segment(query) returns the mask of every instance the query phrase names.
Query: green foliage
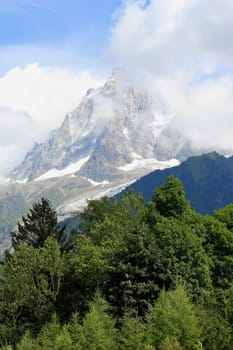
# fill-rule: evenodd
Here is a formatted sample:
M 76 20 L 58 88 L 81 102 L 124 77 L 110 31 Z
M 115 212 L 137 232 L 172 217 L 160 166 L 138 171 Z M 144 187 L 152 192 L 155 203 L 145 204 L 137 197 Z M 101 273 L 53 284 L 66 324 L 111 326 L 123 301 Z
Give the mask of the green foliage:
M 214 212 L 214 217 L 218 220 L 226 225 L 227 229 L 233 231 L 233 204 L 229 204 L 229 205 Z
M 69 269 L 68 280 L 72 283 L 65 287 L 63 294 L 67 294 L 71 297 L 70 300 L 73 300 L 73 307 L 72 312 L 78 310 L 82 314 L 87 311 L 90 300 L 94 297 L 95 293 L 99 286 L 103 284 L 105 280 L 105 272 L 107 268 L 106 262 L 103 256 L 104 254 L 104 248 L 97 246 L 95 246 L 90 238 L 85 235 L 81 234 L 78 238 L 76 244 L 76 248 L 79 254 L 73 254 L 69 262 Z M 70 271 L 72 271 L 72 280 L 71 278 Z
M 22 222 L 17 222 L 17 231 L 12 233 L 12 245 L 15 250 L 22 243 L 26 245 L 29 245 L 35 248 L 42 247 L 49 236 L 54 236 L 61 245 L 65 243 L 64 228 L 57 229 L 58 224 L 56 211 L 52 208 L 50 203 L 48 199 L 42 198 L 41 197 L 41 201 L 33 205 L 26 217 L 22 216 Z
M 166 337 L 162 343 L 160 347 L 161 350 L 182 350 L 182 348 L 180 344 L 176 338 L 174 338 Z
M 87 206 L 84 210 L 80 215 L 80 223 L 81 231 L 85 233 L 88 233 L 95 224 L 96 223 L 101 222 L 106 214 L 108 214 L 112 212 L 112 205 L 108 197 L 104 196 L 99 200 L 89 200 Z
M 221 315 L 211 308 L 205 309 L 207 308 L 200 308 L 198 311 L 198 316 L 201 332 L 201 337 L 204 350 L 228 350 L 232 349 L 232 331 L 229 324 Z
M 233 278 L 233 235 L 231 231 L 229 231 L 223 223 L 211 217 L 204 217 L 203 221 L 205 229 L 205 240 L 203 245 L 208 255 L 212 261 L 211 267 L 212 271 L 212 280 L 215 287 L 222 288 L 228 288 L 231 286 Z
M 72 341 L 71 337 L 66 326 L 64 326 L 61 331 L 59 335 L 56 338 L 54 346 L 54 350 L 73 350 Z
M 18 345 L 17 346 L 17 350 L 40 350 L 40 348 L 38 344 L 37 345 L 37 341 L 30 336 L 29 332 L 26 332 L 25 334 Z
M 169 178 L 166 184 L 156 191 L 152 201 L 145 204 L 143 196 L 130 191 L 118 200 L 111 201 L 105 197 L 100 200 L 90 201 L 87 207 L 77 220 L 77 226 L 72 239 L 72 249 L 66 245 L 64 231 L 58 228 L 56 213 L 46 199 L 34 205 L 13 236 L 15 251 L 6 253 L 0 273 L 0 347 L 12 346 L 16 350 L 87 350 L 115 349 L 124 350 L 231 350 L 233 345 L 233 239 L 231 223 L 231 207 L 224 208 L 215 213 L 215 217 L 202 217 L 193 210 L 186 199 L 182 185 L 177 179 Z
M 167 178 L 166 184 L 165 184 L 155 191 L 155 194 L 152 199 L 155 203 L 156 207 L 160 214 L 166 217 L 179 217 L 189 209 L 189 202 L 185 198 L 185 192 L 182 183 L 177 179 L 171 176 Z
M 146 340 L 145 331 L 146 327 L 142 320 L 138 317 L 131 311 L 131 312 L 126 313 L 123 317 L 121 321 L 120 343 L 120 349 L 123 350 L 132 350 L 130 349 L 139 350 L 145 350 Z
M 178 286 L 174 291 L 166 292 L 162 291 L 158 300 L 150 313 L 148 323 L 148 336 L 152 344 L 157 348 L 165 346 L 168 339 L 175 339 L 174 346 L 175 342 L 178 350 L 178 341 L 184 350 L 189 350 L 194 349 L 200 338 L 200 330 L 198 326 L 198 321 L 193 307 L 189 300 L 183 286 Z
M 107 277 L 103 289 L 104 294 L 111 304 L 117 316 L 122 316 L 126 309 L 135 308 L 140 316 L 144 317 L 148 310 L 148 306 L 155 300 L 159 292 L 159 289 L 156 270 L 158 262 L 156 257 L 158 257 L 153 237 L 147 226 L 142 224 L 141 226 L 133 229 L 131 233 L 130 231 L 125 238 L 124 243 L 120 249 L 113 251 L 108 261 Z
M 190 225 L 187 224 L 174 218 L 162 218 L 161 221 L 156 224 L 153 229 L 156 241 L 158 265 L 157 270 L 157 278 L 160 289 L 164 287 L 168 289 L 176 283 L 180 279 L 184 281 L 189 291 L 196 299 L 202 295 L 204 291 L 211 288 L 211 279 L 208 256 L 202 246 L 202 241 L 196 234 Z
M 50 316 L 54 310 L 55 304 L 60 288 L 61 281 L 63 274 L 64 263 L 58 243 L 50 236 L 46 241 L 43 247 L 37 248 L 20 244 L 14 255 L 6 260 L 3 266 L 3 281 L 0 288 L 1 302 L 0 306 L 1 314 L 4 315 L 5 320 L 12 328 L 16 323 L 26 322 L 33 323 L 34 327 L 40 327 Z
M 109 316 L 107 312 L 108 306 L 104 300 L 97 296 L 95 300 L 90 304 L 90 310 L 84 319 L 80 332 L 80 339 L 78 345 L 79 345 L 78 349 L 83 350 L 89 349 L 94 350 L 112 350 L 117 349 L 117 332 L 114 326 L 114 320 Z
M 154 265 L 156 257 L 156 250 L 153 241 L 153 236 L 146 223 L 143 222 L 145 214 L 144 202 L 141 196 L 132 192 L 121 198 L 120 204 L 116 205 L 114 213 L 110 217 L 106 217 L 102 224 L 95 227 L 95 240 L 97 230 L 99 231 L 99 235 L 104 233 L 104 241 L 101 243 L 104 249 L 104 256 L 107 268 L 103 285 L 102 290 L 106 298 L 111 304 L 115 313 L 118 317 L 122 315 L 126 309 L 133 308 L 137 309 L 139 315 L 144 316 L 148 309 L 148 305 L 153 302 L 158 294 L 158 288 L 155 276 Z M 107 237 L 107 232 L 110 237 Z
M 50 350 L 54 349 L 54 346 L 56 338 L 60 333 L 61 331 L 61 326 L 56 315 L 54 314 L 53 314 L 51 322 L 46 324 L 40 332 L 37 338 L 38 343 L 39 343 L 41 348 L 44 349 Z
M 228 321 L 231 326 L 233 331 L 233 283 L 232 286 L 224 291 L 224 295 L 225 311 L 225 317 L 227 321 L 228 319 Z

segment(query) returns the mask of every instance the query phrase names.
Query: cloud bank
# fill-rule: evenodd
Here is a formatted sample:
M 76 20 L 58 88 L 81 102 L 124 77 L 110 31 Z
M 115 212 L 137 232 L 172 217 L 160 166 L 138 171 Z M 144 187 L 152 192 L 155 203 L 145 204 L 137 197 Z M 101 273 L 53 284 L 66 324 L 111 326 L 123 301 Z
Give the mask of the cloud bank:
M 155 97 L 168 115 L 172 115 L 174 125 L 190 137 L 197 148 L 208 146 L 224 152 L 233 153 L 233 142 L 232 138 L 233 126 L 233 47 L 232 43 L 233 23 L 233 1 L 226 0 L 123 0 L 120 8 L 115 14 L 111 34 L 107 46 L 105 58 L 107 58 L 106 65 L 123 66 L 135 83 L 148 89 Z M 90 87 L 96 87 L 104 83 L 87 72 L 53 67 L 55 61 L 67 62 L 70 54 L 69 49 L 64 57 L 60 51 L 48 50 L 45 64 L 49 62 L 50 66 L 31 64 L 10 69 L 0 77 L 0 175 L 4 175 L 22 160 L 25 154 L 32 146 L 35 141 L 40 142 L 45 140 L 53 129 L 59 127 L 65 115 L 79 104 L 81 98 Z M 11 61 L 16 48 L 1 47 L 2 62 L 8 67 L 12 66 L 16 60 Z M 96 101 L 98 111 L 104 116 L 107 112 L 111 115 L 113 106 L 104 104 L 105 110 L 100 102 Z M 25 55 L 32 57 L 24 47 L 17 59 L 20 65 L 25 61 Z M 35 50 L 33 57 L 38 56 L 40 50 Z
M 35 141 L 40 142 L 44 141 L 52 130 L 60 126 L 66 114 L 78 105 L 82 97 L 90 87 L 96 87 L 102 84 L 102 81 L 94 78 L 87 72 L 77 72 L 67 69 L 62 68 L 42 67 L 37 64 L 29 64 L 24 68 L 16 67 L 8 71 L 4 76 L 0 77 L 0 175 L 6 175 L 19 162 L 22 160 L 28 150 L 29 151 Z
M 149 1 L 125 1 L 118 13 L 109 43 L 108 50 L 108 55 L 116 65 L 123 66 L 126 70 L 137 83 L 146 87 L 156 96 L 162 100 L 168 113 L 174 116 L 173 122 L 175 127 L 179 128 L 191 138 L 196 147 L 209 146 L 223 151 L 228 150 L 233 153 L 233 142 L 232 138 L 233 126 L 233 47 L 232 43 L 233 23 L 233 2 L 229 0 L 153 0 Z

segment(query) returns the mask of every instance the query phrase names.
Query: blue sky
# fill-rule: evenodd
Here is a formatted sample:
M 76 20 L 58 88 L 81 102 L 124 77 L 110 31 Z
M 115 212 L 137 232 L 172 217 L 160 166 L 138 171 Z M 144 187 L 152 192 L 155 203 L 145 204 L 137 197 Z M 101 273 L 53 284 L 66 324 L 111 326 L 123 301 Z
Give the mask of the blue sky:
M 67 113 L 77 107 L 88 88 L 101 86 L 109 75 L 114 67 L 123 67 L 134 83 L 142 88 L 147 89 L 155 100 L 159 100 L 163 110 L 173 118 L 175 127 L 185 134 L 198 147 L 207 145 L 219 150 L 223 147 L 233 154 L 232 134 L 233 130 L 233 20 L 233 2 L 228 0 L 56 0 L 0 0 L 0 176 L 5 175 L 24 158 L 26 152 L 32 148 L 34 142 L 43 142 L 52 130 L 59 127 Z
M 106 56 L 106 49 L 110 37 L 115 15 L 121 5 L 121 0 L 0 0 L 0 176 L 5 175 L 17 164 L 22 160 L 26 152 L 30 150 L 34 142 L 41 142 L 45 140 L 53 129 L 59 127 L 67 113 L 77 106 L 88 88 L 100 86 L 113 69 L 112 64 Z
M 21 65 L 34 62 L 45 64 L 61 65 L 66 66 L 85 66 L 98 65 L 98 60 L 101 60 L 102 54 L 110 33 L 113 20 L 114 14 L 121 4 L 121 0 L 100 0 L 96 1 L 80 0 L 0 0 L 0 48 L 8 50 L 10 58 L 8 61 L 6 56 L 0 63 L 0 72 L 20 63 Z M 59 54 L 53 56 L 53 52 L 58 52 Z M 17 55 L 12 55 L 13 51 Z

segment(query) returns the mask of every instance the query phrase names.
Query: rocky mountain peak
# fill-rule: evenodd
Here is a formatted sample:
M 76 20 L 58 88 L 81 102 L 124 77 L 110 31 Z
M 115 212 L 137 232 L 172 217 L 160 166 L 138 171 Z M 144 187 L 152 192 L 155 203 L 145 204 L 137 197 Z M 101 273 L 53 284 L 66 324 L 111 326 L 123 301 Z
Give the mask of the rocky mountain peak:
M 11 174 L 12 179 L 28 181 L 36 180 L 44 174 L 66 174 L 66 169 L 70 169 L 70 166 L 76 167 L 75 176 L 86 176 L 99 181 L 110 180 L 114 177 L 125 177 L 127 166 L 132 163 L 135 177 L 137 175 L 136 166 L 140 163 L 140 175 L 143 167 L 143 161 L 150 159 L 154 165 L 155 160 L 166 161 L 173 158 L 185 158 L 190 152 L 187 140 L 169 126 L 170 119 L 160 108 L 153 103 L 153 99 L 148 92 L 134 88 L 125 77 L 122 71 L 117 68 L 111 75 L 103 86 L 97 89 L 89 89 L 77 108 L 66 116 L 60 128 L 52 133 L 45 143 L 35 145 L 32 151 L 27 154 L 24 160 Z

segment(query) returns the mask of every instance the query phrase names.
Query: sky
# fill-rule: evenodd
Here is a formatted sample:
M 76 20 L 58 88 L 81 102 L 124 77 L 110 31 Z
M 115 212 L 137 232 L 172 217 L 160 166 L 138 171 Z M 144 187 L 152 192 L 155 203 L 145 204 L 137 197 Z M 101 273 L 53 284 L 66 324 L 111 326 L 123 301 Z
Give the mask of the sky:
M 76 107 L 88 88 L 101 86 L 114 67 L 123 67 L 135 83 L 148 89 L 154 95 L 162 100 L 167 113 L 173 116 L 174 127 L 178 128 L 192 139 L 197 148 L 207 145 L 233 154 L 233 142 L 232 138 L 233 126 L 233 4 L 232 0 L 97 0 L 0 0 L 0 175 L 4 176 L 24 158 L 26 152 L 32 148 L 34 142 L 43 142 L 54 128 L 59 127 L 66 114 Z

